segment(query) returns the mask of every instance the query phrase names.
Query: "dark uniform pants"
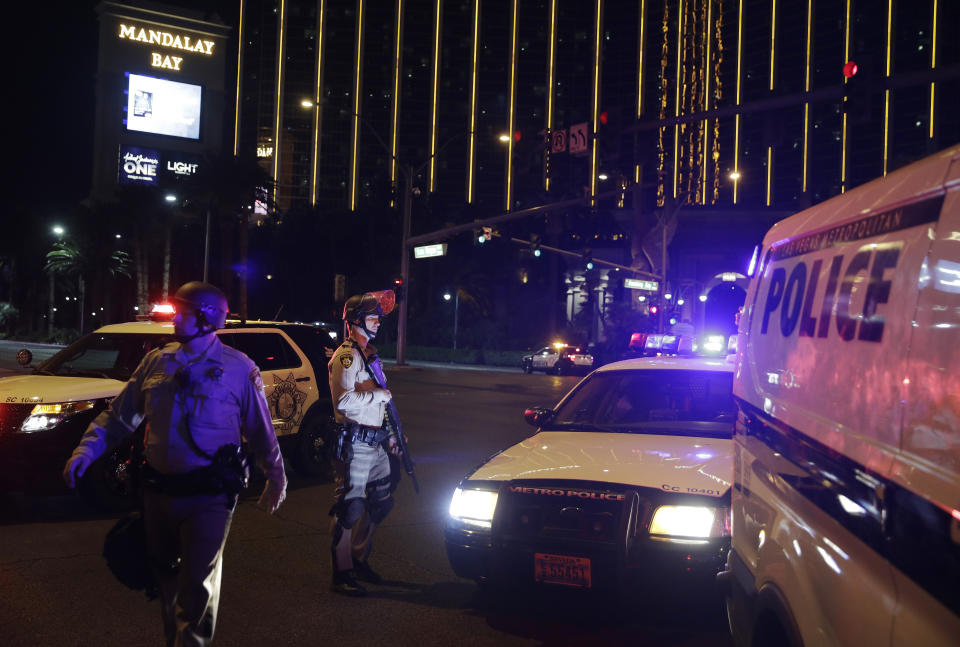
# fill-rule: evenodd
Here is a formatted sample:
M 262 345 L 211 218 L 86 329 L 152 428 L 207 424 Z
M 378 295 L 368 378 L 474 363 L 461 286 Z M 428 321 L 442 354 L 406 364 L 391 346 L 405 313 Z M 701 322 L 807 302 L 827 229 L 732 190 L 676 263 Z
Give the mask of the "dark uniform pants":
M 144 495 L 144 519 L 149 553 L 156 572 L 160 590 L 162 616 L 167 646 L 188 647 L 209 645 L 214 634 L 220 591 L 223 550 L 234 510 L 226 506 L 226 495 L 202 495 L 186 497 L 174 497 L 147 491 Z M 179 569 L 170 569 L 170 565 L 180 556 Z

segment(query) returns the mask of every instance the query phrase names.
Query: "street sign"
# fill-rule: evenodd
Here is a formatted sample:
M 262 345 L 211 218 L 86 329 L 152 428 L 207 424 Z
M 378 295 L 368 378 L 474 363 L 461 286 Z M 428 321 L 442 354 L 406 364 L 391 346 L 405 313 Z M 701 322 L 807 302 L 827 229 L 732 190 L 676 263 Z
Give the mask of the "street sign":
M 627 278 L 624 281 L 624 288 L 643 290 L 653 292 L 658 291 L 659 285 L 657 281 L 653 281 Z
M 434 244 L 414 247 L 414 253 L 416 259 L 443 256 L 446 256 L 447 247 L 447 243 L 442 243 L 440 244 Z
M 587 151 L 589 139 L 588 134 L 588 123 L 582 122 L 571 126 L 569 130 L 568 147 L 570 153 L 581 153 Z
M 552 132 L 552 145 L 551 152 L 556 153 L 566 152 L 567 146 L 567 129 L 562 129 Z

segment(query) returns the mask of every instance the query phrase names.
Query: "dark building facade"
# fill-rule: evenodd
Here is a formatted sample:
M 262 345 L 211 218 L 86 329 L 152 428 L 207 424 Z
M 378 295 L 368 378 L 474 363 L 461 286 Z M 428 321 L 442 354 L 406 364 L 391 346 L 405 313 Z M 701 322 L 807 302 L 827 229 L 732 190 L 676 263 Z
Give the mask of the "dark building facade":
M 631 292 L 609 266 L 590 271 L 567 262 L 568 318 L 593 298 L 601 310 L 612 300 L 628 300 L 642 312 L 658 301 L 686 320 L 709 319 L 708 293 L 742 283 L 751 251 L 769 225 L 788 214 L 838 194 L 960 140 L 960 41 L 947 34 L 960 23 L 960 3 L 848 0 L 242 0 L 234 150 L 255 151 L 277 181 L 276 196 L 280 209 L 301 205 L 324 210 L 402 207 L 403 173 L 413 171 L 416 186 L 454 223 L 584 197 L 583 209 L 561 210 L 531 229 L 555 245 L 665 277 L 657 293 Z M 570 225 L 577 219 L 597 223 L 587 228 Z

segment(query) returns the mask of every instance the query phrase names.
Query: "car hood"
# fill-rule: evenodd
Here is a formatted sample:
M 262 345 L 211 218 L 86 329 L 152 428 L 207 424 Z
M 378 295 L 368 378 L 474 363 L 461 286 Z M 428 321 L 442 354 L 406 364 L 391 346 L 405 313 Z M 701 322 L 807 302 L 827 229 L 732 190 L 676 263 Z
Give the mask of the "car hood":
M 559 479 L 606 482 L 659 489 L 665 491 L 722 496 L 728 491 L 732 481 L 733 457 L 731 439 L 644 434 L 545 431 L 505 450 L 488 461 L 468 478 L 472 481 L 497 481 L 547 479 Z
M 57 403 L 97 399 L 116 396 L 125 383 L 119 380 L 88 377 L 69 377 L 38 375 L 0 377 L 0 403 Z

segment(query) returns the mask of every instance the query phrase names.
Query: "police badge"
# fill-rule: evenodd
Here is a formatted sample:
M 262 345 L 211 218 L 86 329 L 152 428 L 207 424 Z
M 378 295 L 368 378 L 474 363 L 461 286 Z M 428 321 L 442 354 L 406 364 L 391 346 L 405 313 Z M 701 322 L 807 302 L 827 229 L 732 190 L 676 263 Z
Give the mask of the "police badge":
M 340 362 L 343 368 L 350 368 L 353 362 L 352 353 L 347 353 L 340 356 Z

